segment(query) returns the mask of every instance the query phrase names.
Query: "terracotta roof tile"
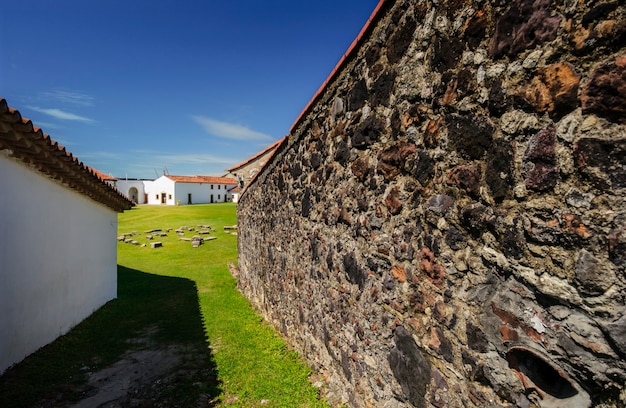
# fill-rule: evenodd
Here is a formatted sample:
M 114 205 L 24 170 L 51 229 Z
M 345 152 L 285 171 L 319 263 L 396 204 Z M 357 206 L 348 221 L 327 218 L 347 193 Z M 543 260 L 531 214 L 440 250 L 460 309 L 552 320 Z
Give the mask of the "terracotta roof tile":
M 238 183 L 236 179 L 225 177 L 203 176 L 186 176 L 166 175 L 166 177 L 176 182 L 187 183 L 203 183 L 218 184 L 237 185 Z
M 119 179 L 115 177 L 110 175 L 108 175 L 103 173 L 94 168 L 90 167 L 89 167 L 101 180 L 108 181 L 116 181 Z
M 263 155 L 269 151 L 276 148 L 281 143 L 284 138 L 281 139 L 275 142 L 256 154 L 242 162 L 234 166 L 227 169 L 225 170 L 231 172 L 233 172 L 232 171 L 240 168 L 253 161 L 259 157 Z
M 30 120 L 22 117 L 18 110 L 9 106 L 5 98 L 0 98 L 0 150 L 4 150 L 7 155 L 19 160 L 45 176 L 98 202 L 118 212 L 131 208 L 135 204 L 119 191 L 108 184 L 102 173 L 84 164 L 40 129 L 32 124 Z

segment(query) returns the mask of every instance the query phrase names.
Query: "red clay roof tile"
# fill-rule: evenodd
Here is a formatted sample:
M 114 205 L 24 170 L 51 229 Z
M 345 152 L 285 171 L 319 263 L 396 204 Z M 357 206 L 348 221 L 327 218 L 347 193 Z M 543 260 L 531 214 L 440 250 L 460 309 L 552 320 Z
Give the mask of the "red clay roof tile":
M 203 176 L 184 176 L 166 175 L 166 177 L 176 182 L 187 183 L 205 183 L 216 184 L 237 185 L 238 183 L 236 179 L 225 177 Z
M 263 155 L 272 149 L 275 149 L 281 143 L 284 138 L 281 139 L 273 143 L 261 151 L 257 153 L 251 157 L 240 163 L 236 165 L 226 169 L 226 171 L 232 172 L 232 171 L 242 167 Z
M 118 212 L 131 208 L 135 204 L 119 191 L 107 183 L 100 172 L 87 166 L 75 157 L 62 146 L 45 134 L 28 119 L 22 117 L 18 110 L 9 106 L 5 98 L 0 98 L 0 150 L 5 150 L 7 154 L 29 165 L 36 171 L 51 179 L 92 199 Z

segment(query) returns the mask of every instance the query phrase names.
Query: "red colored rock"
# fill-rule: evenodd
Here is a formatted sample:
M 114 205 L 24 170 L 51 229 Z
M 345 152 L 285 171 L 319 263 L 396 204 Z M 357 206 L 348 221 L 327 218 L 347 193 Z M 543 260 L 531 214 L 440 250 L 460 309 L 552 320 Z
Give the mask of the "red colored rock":
M 480 182 L 481 176 L 479 171 L 472 165 L 460 165 L 450 170 L 447 175 L 447 184 L 452 185 L 458 185 L 462 189 L 471 194 L 478 195 L 480 186 Z
M 612 122 L 624 124 L 626 121 L 626 56 L 621 56 L 605 62 L 594 70 L 589 81 L 583 91 L 581 98 L 583 114 L 588 114 L 592 113 L 604 118 Z
M 368 156 L 363 156 L 365 157 L 360 157 L 355 160 L 351 165 L 351 169 L 354 175 L 362 182 L 366 180 L 366 178 L 372 174 L 374 170 L 370 164 L 370 160 Z
M 573 66 L 568 63 L 556 63 L 539 70 L 538 74 L 520 91 L 519 96 L 529 104 L 536 112 L 547 112 L 554 117 L 561 117 L 575 109 L 578 104 L 578 90 L 580 82 L 580 77 L 575 71 Z
M 593 234 L 582 222 L 581 218 L 577 215 L 568 213 L 565 213 L 562 215 L 564 227 L 562 228 L 566 231 L 571 234 L 575 234 L 584 239 L 590 238 Z
M 390 306 L 391 304 L 391 307 L 400 313 L 404 313 L 405 312 L 405 308 L 402 305 L 395 301 L 391 301 Z
M 436 147 L 439 143 L 439 134 L 443 120 L 442 116 L 437 118 L 429 120 L 429 121 L 424 132 L 424 143 L 428 148 Z
M 399 198 L 400 191 L 398 187 L 394 187 L 385 198 L 385 203 L 389 211 L 392 215 L 396 215 L 400 213 L 402 209 L 402 203 Z
M 421 326 L 420 322 L 416 319 L 415 318 L 411 318 L 408 320 L 408 324 L 418 333 L 421 327 Z
M 379 161 L 378 166 L 378 170 L 382 173 L 386 180 L 391 180 L 403 172 L 405 166 L 410 159 L 415 156 L 416 150 L 416 146 L 411 143 L 400 142 L 391 146 L 380 153 L 378 159 Z
M 519 340 L 519 335 L 516 330 L 506 325 L 500 325 L 500 330 L 502 337 L 503 342 L 509 342 L 507 341 L 515 342 Z
M 406 282 L 407 278 L 406 271 L 404 267 L 400 265 L 394 265 L 391 270 L 392 275 L 399 281 L 402 282 Z
M 445 269 L 439 264 L 438 264 L 432 251 L 429 248 L 425 247 L 420 251 L 419 258 L 419 267 L 431 281 L 436 287 L 442 288 L 445 280 L 446 274 Z
M 546 191 L 552 189 L 556 185 L 558 177 L 558 170 L 556 164 L 556 130 L 554 126 L 550 125 L 542 130 L 531 138 L 525 153 L 523 160 L 527 169 L 525 182 L 528 189 L 539 191 Z

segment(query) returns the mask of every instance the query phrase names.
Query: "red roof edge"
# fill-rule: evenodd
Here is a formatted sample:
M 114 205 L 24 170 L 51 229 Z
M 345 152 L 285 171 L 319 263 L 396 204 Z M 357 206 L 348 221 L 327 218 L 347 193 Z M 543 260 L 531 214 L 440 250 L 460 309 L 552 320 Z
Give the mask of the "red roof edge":
M 302 111 L 301 112 L 292 125 L 290 129 L 291 134 L 295 128 L 299 123 L 302 118 L 306 115 L 313 105 L 321 95 L 330 82 L 331 83 L 339 73 L 340 70 L 343 66 L 356 51 L 361 42 L 362 42 L 365 35 L 370 29 L 373 23 L 380 15 L 384 4 L 389 0 L 380 0 L 367 21 L 360 31 L 357 37 L 353 41 L 348 49 L 344 54 L 331 72 Z
M 129 209 L 136 204 L 114 187 L 108 184 L 104 178 L 104 174 L 86 165 L 38 127 L 33 125 L 31 120 L 23 117 L 19 110 L 9 106 L 5 98 L 0 97 L 0 123 L 3 129 L 0 133 L 0 149 L 8 149 L 8 155 L 28 164 L 41 174 L 85 196 L 118 212 Z
M 373 28 L 373 23 L 382 16 L 383 6 L 391 0 L 379 0 L 377 5 L 355 39 L 328 76 L 302 111 L 291 126 L 289 134 L 285 136 L 276 143 L 276 148 L 263 166 L 246 185 L 241 193 L 241 197 L 243 197 L 249 186 L 253 185 L 256 180 L 264 171 L 278 153 L 281 148 L 286 145 L 289 137 L 293 132 L 295 128 L 316 102 L 329 84 L 333 81 L 338 74 L 340 70 L 354 54 L 364 40 L 364 36 Z
M 262 174 L 269 163 L 270 163 L 281 147 L 282 145 L 286 144 L 289 135 L 288 134 L 275 143 L 276 147 L 262 167 L 259 170 L 249 181 L 247 185 L 246 185 L 241 193 L 241 197 L 246 192 L 248 187 L 253 184 L 258 177 Z
M 261 156 L 267 152 L 268 151 L 276 147 L 281 143 L 282 139 L 280 139 L 267 147 L 253 156 L 240 163 L 236 165 L 226 169 L 226 171 L 231 171 L 238 168 L 242 167 L 248 163 Z

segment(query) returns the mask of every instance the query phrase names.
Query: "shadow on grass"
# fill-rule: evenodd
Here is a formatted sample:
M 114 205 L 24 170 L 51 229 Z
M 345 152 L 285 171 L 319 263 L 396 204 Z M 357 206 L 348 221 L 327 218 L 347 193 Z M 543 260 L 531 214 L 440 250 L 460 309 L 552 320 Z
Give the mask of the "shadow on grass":
M 196 285 L 192 280 L 149 274 L 118 265 L 118 298 L 109 302 L 67 333 L 8 370 L 0 378 L 0 407 L 64 406 L 80 400 L 93 391 L 87 383 L 89 373 L 98 371 L 122 359 L 127 352 L 144 349 L 159 350 L 174 346 L 185 351 L 180 373 L 169 377 L 167 386 L 159 390 L 159 400 L 176 401 L 176 406 L 195 406 L 201 397 L 211 402 L 221 393 L 216 369 L 204 329 Z M 144 395 L 144 399 L 150 400 L 150 395 Z

